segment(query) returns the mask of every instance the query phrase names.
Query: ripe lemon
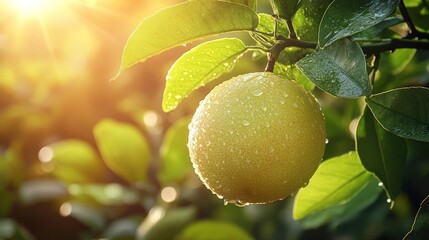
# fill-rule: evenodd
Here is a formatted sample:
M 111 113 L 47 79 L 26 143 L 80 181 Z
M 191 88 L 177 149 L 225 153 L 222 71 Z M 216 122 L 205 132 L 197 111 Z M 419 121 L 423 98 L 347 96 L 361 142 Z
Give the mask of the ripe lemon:
M 189 133 L 188 146 L 195 171 L 206 186 L 220 198 L 224 199 L 226 203 L 234 203 L 238 205 L 265 203 L 283 199 L 296 191 L 307 183 L 317 168 L 324 154 L 326 134 L 323 115 L 318 104 L 313 96 L 297 83 L 287 80 L 272 73 L 264 73 L 258 72 L 238 76 L 215 87 L 200 104 L 195 113 L 189 126 Z

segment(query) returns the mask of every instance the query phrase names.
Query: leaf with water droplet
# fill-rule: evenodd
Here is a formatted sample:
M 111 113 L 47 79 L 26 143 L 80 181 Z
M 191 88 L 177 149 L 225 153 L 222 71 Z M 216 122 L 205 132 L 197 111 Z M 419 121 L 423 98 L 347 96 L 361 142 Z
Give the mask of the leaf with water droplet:
M 183 55 L 176 61 L 170 69 L 167 75 L 166 87 L 164 93 L 162 107 L 163 105 L 163 110 L 167 112 L 175 109 L 181 101 L 181 100 L 200 87 L 203 86 L 223 73 L 231 71 L 237 59 L 246 51 L 246 47 L 240 39 L 234 38 L 224 38 L 200 44 Z
M 400 88 L 374 95 L 366 99 L 368 105 L 378 122 L 387 130 L 400 137 L 429 142 L 429 89 L 422 87 L 409 87 L 407 88 Z
M 401 192 L 403 180 L 405 173 L 405 165 L 407 157 L 407 145 L 404 139 L 396 136 L 382 128 L 377 122 L 369 109 L 366 108 L 363 115 L 360 120 L 356 132 L 356 148 L 363 164 L 367 170 L 372 172 L 382 181 L 382 185 L 386 192 L 389 198 L 394 198 Z
M 334 0 L 326 10 L 320 23 L 318 40 L 321 47 L 327 46 L 339 39 L 350 36 L 369 28 L 379 23 L 394 12 L 400 0 L 356 0 L 352 1 Z
M 364 55 L 359 45 L 355 42 L 349 39 L 342 39 L 321 50 L 307 56 L 299 61 L 296 65 L 300 71 L 321 89 L 337 97 L 352 98 L 369 95 L 371 91 L 371 88 L 366 68 L 366 63 Z
M 352 152 L 352 154 L 346 154 L 330 159 L 323 161 L 305 188 L 300 189 L 295 199 L 293 213 L 294 219 L 301 219 L 307 216 L 321 211 L 327 208 L 344 204 L 354 198 L 371 180 L 373 178 L 371 173 L 367 172 L 362 165 L 356 152 Z

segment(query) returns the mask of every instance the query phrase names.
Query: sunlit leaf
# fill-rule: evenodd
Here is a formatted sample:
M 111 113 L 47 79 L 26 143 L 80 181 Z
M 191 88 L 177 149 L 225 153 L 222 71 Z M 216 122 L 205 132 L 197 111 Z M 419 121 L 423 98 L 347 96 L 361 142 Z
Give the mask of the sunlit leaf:
M 106 223 L 106 219 L 105 219 L 101 210 L 91 205 L 82 203 L 80 202 L 75 201 L 71 202 L 64 202 L 60 208 L 60 213 L 67 217 L 71 217 L 93 230 L 100 230 Z
M 282 76 L 288 79 L 294 80 L 303 86 L 307 91 L 311 91 L 313 90 L 315 85 L 300 71 L 297 69 L 295 65 L 292 65 L 286 66 L 277 62 L 276 62 L 274 70 L 274 73 Z
M 124 48 L 121 65 L 119 73 L 129 67 L 154 55 L 179 45 L 191 42 L 197 39 L 212 35 L 234 31 L 252 30 L 258 26 L 258 18 L 256 13 L 250 8 L 244 5 L 230 2 L 210 0 L 200 1 L 193 0 L 178 4 L 161 10 L 143 20 L 130 36 Z
M 135 234 L 137 230 L 138 227 L 143 220 L 143 216 L 139 216 L 133 215 L 132 216 L 128 216 L 123 218 L 118 219 L 112 222 L 107 226 L 105 230 L 101 235 L 102 239 L 115 239 L 113 240 L 119 239 L 117 240 L 135 239 Z
M 404 238 L 404 240 L 422 240 L 427 239 L 427 238 L 429 234 L 429 227 L 428 229 L 429 223 L 429 196 L 427 196 L 422 202 L 414 220 L 414 222 L 411 230 Z
M 236 226 L 229 223 L 223 222 L 213 221 L 207 220 L 203 220 L 194 223 L 185 228 L 178 239 L 181 240 L 196 240 L 219 239 L 224 239 L 245 240 L 249 240 L 254 239 L 244 231 Z
M 396 89 L 378 94 L 373 95 L 369 98 L 365 99 L 378 122 L 386 129 L 400 137 L 423 141 L 429 141 L 429 89 L 421 87 L 410 87 L 408 88 L 404 88 Z
M 367 185 L 360 191 L 348 202 L 344 204 L 334 206 L 320 211 L 306 217 L 300 220 L 300 223 L 306 228 L 317 228 L 325 224 L 331 223 L 334 226 L 346 221 L 353 217 L 361 211 L 373 203 L 377 199 L 379 195 L 382 190 L 382 188 L 378 186 L 378 182 L 374 176 Z
M 380 58 L 379 67 L 380 72 L 388 72 L 392 74 L 397 74 L 404 70 L 405 68 L 410 62 L 413 58 L 416 52 L 416 49 L 398 49 L 391 53 L 382 53 Z
M 33 204 L 45 201 L 56 199 L 60 199 L 66 197 L 68 194 L 65 186 L 61 182 L 54 180 L 42 180 L 35 179 L 27 181 L 21 184 L 19 191 L 19 197 L 20 201 L 26 204 Z
M 166 184 L 172 182 L 176 182 L 182 180 L 188 173 L 192 172 L 192 166 L 191 161 L 189 157 L 189 152 L 187 147 L 188 137 L 188 126 L 190 119 L 186 118 L 175 122 L 167 131 L 160 149 L 161 164 L 159 173 L 158 174 L 161 183 Z
M 263 13 L 258 13 L 259 23 L 257 27 L 257 31 L 263 32 L 267 34 L 273 34 L 274 31 L 275 19 L 272 15 L 267 14 Z M 278 21 L 277 24 L 277 34 L 283 35 L 284 36 L 288 36 L 289 32 L 285 21 Z M 273 37 L 272 40 L 274 40 Z
M 82 183 L 97 182 L 105 180 L 104 171 L 106 170 L 102 164 L 97 154 L 91 145 L 83 141 L 75 139 L 71 139 L 69 140 L 64 140 L 50 145 L 41 150 L 52 151 L 52 159 L 47 164 L 53 163 L 53 174 L 59 179 L 65 183 L 71 184 L 74 183 Z
M 119 122 L 109 119 L 103 119 L 95 127 L 93 131 L 98 148 L 104 160 L 109 168 L 114 172 L 131 183 L 133 184 L 140 183 L 146 179 L 149 163 L 151 156 L 148 144 L 145 138 L 137 128 L 129 124 Z
M 320 88 L 335 96 L 347 98 L 354 98 L 362 96 L 369 95 L 371 89 L 366 69 L 366 63 L 362 50 L 358 44 L 348 39 L 344 39 L 338 41 L 331 45 L 307 56 L 296 63 L 297 68 Z
M 257 8 L 256 7 L 256 0 L 227 0 L 225 1 L 232 2 L 245 5 L 253 9 Z M 206 0 L 201 0 L 204 1 Z
M 301 219 L 311 214 L 318 212 L 327 208 L 347 203 L 361 191 L 370 181 L 372 177 L 371 173 L 367 172 L 360 162 L 359 158 L 356 152 L 351 152 L 341 156 L 326 160 L 320 165 L 306 187 L 299 190 L 294 202 L 293 215 L 294 219 Z
M 401 190 L 404 176 L 405 164 L 407 157 L 407 145 L 405 139 L 398 137 L 381 127 L 375 119 L 369 109 L 366 109 L 359 122 L 356 133 L 357 150 L 362 163 L 368 171 L 373 172 L 381 181 L 390 199 L 395 198 Z
M 358 0 L 352 1 L 334 0 L 326 10 L 320 23 L 319 34 L 319 45 L 323 47 L 332 43 L 339 39 L 353 35 L 379 23 L 394 12 L 400 0 Z
M 240 39 L 234 38 L 226 38 L 203 43 L 192 49 L 180 57 L 171 67 L 166 78 L 166 85 L 164 93 L 162 106 L 164 111 L 170 111 L 175 109 L 180 102 L 195 90 L 221 75 L 223 73 L 231 71 L 239 57 L 246 51 L 246 47 Z

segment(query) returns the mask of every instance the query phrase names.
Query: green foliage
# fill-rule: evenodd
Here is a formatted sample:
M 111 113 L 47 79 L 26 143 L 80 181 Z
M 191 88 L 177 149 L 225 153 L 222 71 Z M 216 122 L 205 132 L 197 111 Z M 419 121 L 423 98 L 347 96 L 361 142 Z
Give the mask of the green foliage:
M 354 98 L 367 95 L 370 93 L 371 89 L 366 69 L 365 60 L 362 50 L 356 42 L 348 39 L 343 39 L 325 48 L 307 56 L 299 61 L 297 64 L 298 69 L 320 88 L 335 96 L 347 98 Z
M 220 222 L 205 220 L 206 221 L 201 221 L 193 223 L 183 230 L 183 231 L 180 235 L 179 240 L 216 240 L 224 239 L 247 240 L 253 239 L 245 232 L 239 228 L 231 224 Z
M 394 12 L 398 4 L 399 0 L 390 0 L 386 1 L 378 0 L 364 0 L 350 1 L 334 0 L 326 10 L 320 23 L 318 41 L 320 46 L 323 47 L 331 44 L 337 40 L 346 37 L 348 37 L 371 27 L 379 23 L 392 13 Z
M 64 140 L 53 144 L 48 147 L 52 152 L 52 163 L 54 168 L 53 173 L 56 177 L 65 183 L 69 184 L 76 183 L 84 183 L 99 182 L 105 180 L 106 177 L 102 175 L 104 172 L 94 171 L 94 169 L 103 169 L 103 166 L 97 154 L 91 145 L 83 141 L 75 139 L 68 140 Z
M 295 199 L 294 206 L 293 217 L 296 219 L 301 219 L 313 213 L 316 213 L 330 207 L 347 204 L 349 202 L 369 183 L 372 177 L 370 173 L 366 171 L 360 162 L 356 152 L 351 152 L 344 155 L 334 158 L 326 160 L 320 165 L 311 179 L 307 186 L 299 190 Z
M 160 148 L 160 169 L 158 174 L 160 182 L 164 185 L 174 182 L 179 182 L 184 179 L 186 175 L 193 171 L 188 149 L 187 147 L 188 137 L 189 132 L 188 127 L 190 120 L 189 118 L 185 118 L 175 122 L 168 130 L 165 135 L 163 142 Z
M 429 141 L 429 105 L 427 104 L 429 100 L 429 89 L 420 87 L 411 87 L 409 88 L 405 88 L 397 89 L 374 95 L 366 99 L 366 101 L 378 122 L 387 130 L 401 137 L 413 139 L 421 141 Z
M 109 119 L 104 119 L 97 124 L 94 129 L 94 136 L 99 150 L 105 162 L 110 169 L 117 174 L 128 181 L 132 184 L 140 184 L 147 179 L 147 172 L 151 155 L 147 141 L 138 129 L 131 125 L 119 122 Z
M 121 66 L 119 72 L 158 53 L 179 45 L 188 43 L 200 38 L 227 32 L 243 30 L 252 30 L 258 25 L 258 19 L 256 13 L 250 8 L 243 5 L 230 2 L 218 1 L 214 0 L 202 1 L 195 0 L 189 1 L 161 10 L 142 21 L 129 38 L 124 48 Z M 174 33 L 174 37 L 167 36 L 166 33 Z
M 183 55 L 174 63 L 170 69 L 166 78 L 166 85 L 162 104 L 163 110 L 167 112 L 175 109 L 182 99 L 186 98 L 190 93 L 210 82 L 212 80 L 217 78 L 221 74 L 232 70 L 238 58 L 242 56 L 246 50 L 246 46 L 240 39 L 234 38 L 225 38 L 200 44 Z
M 405 162 L 407 154 L 407 147 L 405 139 L 398 137 L 387 131 L 379 125 L 370 111 L 366 109 L 359 122 L 356 133 L 356 139 L 357 149 L 362 162 L 366 169 L 374 173 L 381 181 L 389 197 L 389 201 L 394 198 L 400 193 L 404 176 Z
M 427 227 L 429 224 L 429 205 L 428 203 L 429 197 L 426 197 L 422 202 L 418 211 L 411 230 L 404 238 L 404 240 L 419 239 L 423 239 L 427 237 L 429 232 Z

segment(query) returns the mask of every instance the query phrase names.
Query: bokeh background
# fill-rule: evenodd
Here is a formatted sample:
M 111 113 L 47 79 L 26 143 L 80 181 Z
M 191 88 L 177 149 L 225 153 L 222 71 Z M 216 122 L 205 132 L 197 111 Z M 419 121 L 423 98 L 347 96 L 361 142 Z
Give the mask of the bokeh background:
M 207 86 L 186 99 L 176 111 L 167 114 L 162 112 L 161 103 L 166 74 L 172 63 L 183 53 L 197 44 L 182 46 L 156 56 L 126 71 L 112 82 L 120 64 L 122 49 L 129 35 L 144 17 L 178 1 L 130 0 L 126 1 L 106 0 L 40 0 L 36 1 L 14 0 L 1 0 L 0 5 L 0 239 L 174 239 L 190 223 L 205 219 L 232 224 L 257 239 L 398 239 L 409 230 L 420 201 L 428 194 L 429 170 L 427 144 L 412 142 L 415 151 L 411 151 L 406 185 L 391 211 L 383 193 L 365 209 L 320 225 L 301 223 L 291 220 L 292 198 L 273 204 L 240 208 L 233 205 L 226 206 L 200 183 L 193 171 L 186 147 L 188 122 L 198 103 L 212 87 Z M 316 91 L 326 115 L 329 140 L 325 158 L 342 154 L 354 149 L 353 132 L 360 110 L 359 100 L 340 100 Z M 405 74 L 420 84 L 427 84 L 429 67 L 427 55 L 418 53 L 411 63 L 412 68 Z M 237 74 L 264 69 L 264 59 L 256 60 L 246 55 L 231 73 L 224 75 L 217 83 Z M 116 165 L 109 163 L 109 159 L 123 159 L 122 164 Z M 259 8 L 269 13 L 267 5 L 260 4 Z

